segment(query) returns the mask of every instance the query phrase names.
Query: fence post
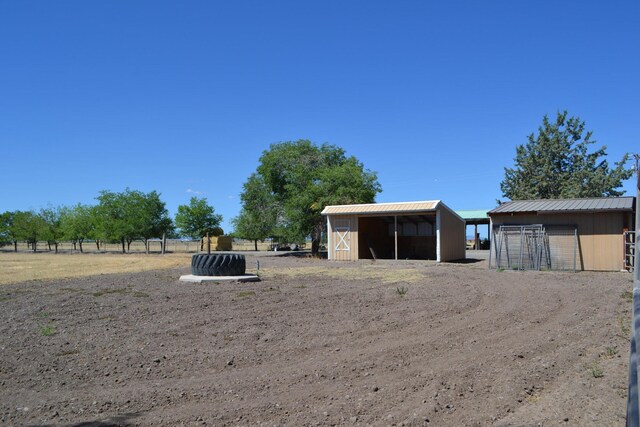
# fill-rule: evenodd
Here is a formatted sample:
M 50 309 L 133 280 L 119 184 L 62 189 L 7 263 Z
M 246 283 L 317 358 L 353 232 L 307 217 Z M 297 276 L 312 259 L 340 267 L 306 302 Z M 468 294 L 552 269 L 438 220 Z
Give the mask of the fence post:
M 637 182 L 636 187 L 635 214 L 635 221 L 634 278 L 633 301 L 632 321 L 630 351 L 629 366 L 629 377 L 626 427 L 640 427 L 640 416 L 639 411 L 640 403 L 638 389 L 638 380 L 639 376 L 637 347 L 640 336 L 640 233 L 638 229 L 640 225 L 640 210 L 638 205 L 640 200 L 640 155 L 635 154 Z

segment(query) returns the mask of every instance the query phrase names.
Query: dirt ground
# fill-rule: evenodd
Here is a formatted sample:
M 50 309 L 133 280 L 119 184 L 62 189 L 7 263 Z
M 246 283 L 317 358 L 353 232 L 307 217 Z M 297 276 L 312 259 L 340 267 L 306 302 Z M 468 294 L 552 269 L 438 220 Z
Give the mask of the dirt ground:
M 0 286 L 0 425 L 154 425 L 258 425 L 563 426 L 622 426 L 625 419 L 632 276 L 627 273 L 572 273 L 489 271 L 485 261 L 451 265 L 417 261 L 340 263 L 272 254 L 260 256 L 261 283 L 198 284 L 178 282 L 179 275 L 189 273 L 189 266 L 141 273 L 110 274 L 52 281 L 35 281 Z M 255 255 L 248 255 L 249 272 L 255 271 Z

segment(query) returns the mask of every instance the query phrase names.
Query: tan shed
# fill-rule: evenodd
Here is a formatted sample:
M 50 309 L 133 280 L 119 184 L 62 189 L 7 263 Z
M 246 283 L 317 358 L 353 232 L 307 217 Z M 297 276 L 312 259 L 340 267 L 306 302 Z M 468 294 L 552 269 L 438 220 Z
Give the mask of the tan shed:
M 527 269 L 619 271 L 624 269 L 628 250 L 625 244 L 625 233 L 634 230 L 634 219 L 635 197 L 630 197 L 538 200 L 513 201 L 505 203 L 488 213 L 491 220 L 492 237 L 490 266 L 494 268 Z
M 443 261 L 451 261 L 465 258 L 465 221 L 441 201 L 419 201 L 417 202 L 385 203 L 327 206 L 321 213 L 327 216 L 328 256 L 330 260 L 353 261 L 360 259 L 419 259 Z

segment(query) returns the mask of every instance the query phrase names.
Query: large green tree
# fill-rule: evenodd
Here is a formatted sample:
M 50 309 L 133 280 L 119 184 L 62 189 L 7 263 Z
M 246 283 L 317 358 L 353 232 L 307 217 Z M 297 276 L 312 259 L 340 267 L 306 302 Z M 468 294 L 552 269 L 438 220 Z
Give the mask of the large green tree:
M 176 225 L 180 230 L 181 235 L 190 237 L 194 239 L 200 239 L 208 233 L 211 235 L 219 235 L 223 234 L 220 225 L 223 219 L 222 215 L 216 214 L 213 206 L 208 205 L 206 198 L 191 197 L 189 205 L 179 205 L 175 220 Z
M 277 226 L 284 230 L 288 239 L 292 241 L 300 241 L 310 235 L 312 242 L 312 253 L 317 255 L 322 234 L 326 227 L 326 220 L 320 215 L 325 206 L 337 204 L 372 203 L 381 189 L 376 173 L 368 170 L 353 156 L 348 157 L 343 149 L 333 145 L 325 144 L 318 146 L 307 140 L 299 140 L 272 144 L 269 149 L 263 152 L 257 172 L 273 196 L 275 203 L 282 207 L 282 215 L 277 218 Z
M 556 120 L 551 122 L 545 114 L 537 135 L 533 134 L 529 135 L 527 144 L 516 146 L 516 155 L 513 168 L 505 168 L 505 177 L 500 186 L 504 197 L 514 200 L 593 197 L 619 196 L 625 193 L 618 190 L 624 181 L 632 176 L 632 170 L 624 168 L 629 156 L 627 154 L 611 169 L 606 159 L 606 146 L 590 152 L 590 146 L 596 143 L 592 138 L 592 131 L 585 132 L 585 122 L 576 117 L 568 117 L 568 112 L 557 112 Z
M 254 245 L 256 252 L 258 249 L 257 242 L 262 241 L 277 234 L 276 228 L 278 216 L 281 211 L 279 204 L 267 186 L 262 176 L 254 173 L 249 178 L 243 187 L 243 191 L 241 195 L 242 209 L 239 215 L 233 219 L 234 229 L 234 235 L 241 238 L 254 241 Z

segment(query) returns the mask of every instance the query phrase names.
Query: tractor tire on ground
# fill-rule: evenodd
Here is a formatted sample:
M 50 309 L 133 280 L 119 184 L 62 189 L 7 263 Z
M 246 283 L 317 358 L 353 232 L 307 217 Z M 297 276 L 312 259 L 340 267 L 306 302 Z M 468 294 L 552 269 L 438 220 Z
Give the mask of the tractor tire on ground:
M 245 256 L 237 254 L 197 254 L 192 256 L 191 270 L 193 275 L 200 276 L 237 276 L 245 274 L 246 266 Z

